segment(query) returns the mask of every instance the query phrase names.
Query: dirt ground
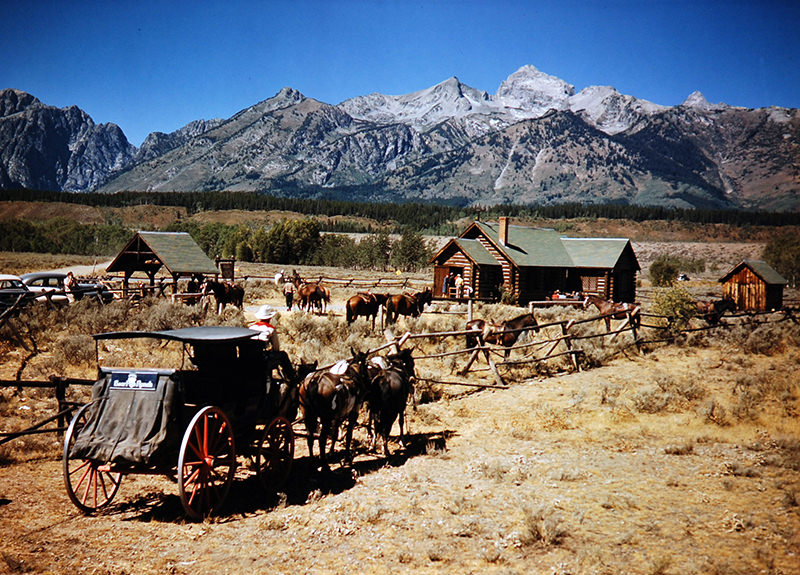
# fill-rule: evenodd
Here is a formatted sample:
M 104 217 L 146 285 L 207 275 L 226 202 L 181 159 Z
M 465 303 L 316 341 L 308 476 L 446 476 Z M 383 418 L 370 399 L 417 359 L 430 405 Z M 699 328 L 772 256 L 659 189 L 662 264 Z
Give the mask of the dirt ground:
M 692 349 L 668 347 L 643 356 L 634 355 L 593 370 L 518 383 L 502 390 L 485 390 L 419 406 L 409 417 L 410 440 L 405 450 L 394 440 L 389 460 L 365 452 L 362 443 L 353 468 L 336 462 L 331 473 L 318 472 L 308 464 L 301 438 L 289 490 L 283 495 L 269 495 L 243 470 L 221 515 L 198 524 L 184 521 L 175 483 L 164 477 L 128 476 L 110 507 L 95 516 L 83 516 L 66 498 L 58 455 L 0 467 L 0 530 L 3 534 L 1 572 L 22 573 L 440 573 L 720 573 L 800 573 L 800 425 L 797 414 L 800 379 L 796 348 L 777 356 L 755 357 L 717 348 Z M 789 381 L 790 397 L 765 396 L 755 418 L 736 416 L 732 388 L 750 373 L 770 373 L 775 365 Z M 667 381 L 683 391 L 659 409 L 648 408 L 649 396 Z M 713 412 L 713 404 L 728 405 L 727 415 Z
M 266 494 L 244 460 L 222 513 L 199 524 L 185 521 L 174 480 L 158 476 L 128 476 L 110 506 L 94 516 L 84 516 L 69 502 L 63 485 L 59 447 L 55 437 L 34 458 L 20 454 L 0 458 L 0 573 L 175 574 L 220 573 L 307 573 L 690 574 L 800 574 L 800 334 L 786 321 L 780 330 L 759 336 L 766 341 L 737 340 L 723 336 L 698 337 L 679 345 L 658 345 L 640 353 L 633 348 L 602 367 L 547 377 L 519 370 L 508 389 L 450 388 L 440 399 L 409 409 L 407 445 L 400 446 L 395 425 L 389 459 L 367 452 L 365 431 L 358 429 L 354 466 L 343 463 L 338 446 L 331 472 L 324 473 L 309 463 L 303 437 L 297 437 L 295 466 L 286 493 Z M 2 397 L 4 413 L 29 409 L 29 402 L 7 390 Z M 710 271 L 693 286 L 700 290 L 714 290 L 716 272 Z M 440 377 L 454 379 L 442 365 Z M 759 248 L 743 244 L 742 254 Z

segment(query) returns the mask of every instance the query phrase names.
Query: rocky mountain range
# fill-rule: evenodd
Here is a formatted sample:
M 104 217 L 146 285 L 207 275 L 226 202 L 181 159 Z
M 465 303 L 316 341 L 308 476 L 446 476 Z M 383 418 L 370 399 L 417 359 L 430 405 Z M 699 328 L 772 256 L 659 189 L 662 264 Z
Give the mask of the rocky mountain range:
M 83 191 L 149 190 L 154 191 L 251 190 L 306 197 L 324 196 L 361 201 L 429 201 L 462 204 L 606 202 L 689 207 L 800 211 L 800 109 L 773 108 L 749 109 L 710 103 L 697 91 L 678 106 L 666 107 L 620 93 L 612 87 L 591 86 L 579 91 L 562 80 L 527 65 L 509 76 L 493 95 L 468 86 L 453 77 L 425 90 L 398 96 L 369 93 L 331 106 L 287 88 L 226 120 L 198 120 L 171 134 L 152 133 L 137 150 L 114 124 L 97 125 L 77 107 L 61 109 L 46 106 L 32 96 L 15 90 L 0 91 L 0 187 Z

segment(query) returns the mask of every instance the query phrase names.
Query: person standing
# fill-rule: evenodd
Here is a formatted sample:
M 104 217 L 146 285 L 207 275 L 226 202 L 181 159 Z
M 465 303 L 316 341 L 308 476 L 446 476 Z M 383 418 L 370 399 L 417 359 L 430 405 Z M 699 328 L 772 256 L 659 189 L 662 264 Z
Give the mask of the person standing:
M 286 303 L 287 311 L 291 311 L 293 302 L 294 295 L 296 291 L 295 285 L 287 278 L 283 285 L 283 294 L 285 298 Z
M 461 275 L 462 274 L 457 274 L 454 281 L 455 286 L 456 290 L 456 298 L 460 298 L 462 294 L 463 283 L 463 279 Z
M 442 293 L 446 298 L 448 290 L 450 281 L 450 275 L 448 274 L 443 278 L 442 289 Z
M 68 271 L 66 277 L 64 281 L 64 287 L 68 297 L 68 299 L 71 295 L 72 301 L 76 301 L 81 299 L 82 295 L 78 287 L 78 282 L 74 275 L 72 271 Z

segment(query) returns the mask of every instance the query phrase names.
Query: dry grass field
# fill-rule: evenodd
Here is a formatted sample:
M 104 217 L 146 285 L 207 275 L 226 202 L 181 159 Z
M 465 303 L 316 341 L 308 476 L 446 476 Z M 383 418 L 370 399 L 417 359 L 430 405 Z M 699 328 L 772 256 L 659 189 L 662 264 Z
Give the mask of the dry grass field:
M 175 483 L 164 477 L 127 476 L 113 504 L 96 516 L 84 516 L 70 504 L 62 483 L 59 441 L 52 435 L 33 436 L 0 446 L 0 573 L 376 573 L 707 574 L 800 574 L 800 327 L 776 313 L 765 326 L 734 318 L 723 328 L 636 350 L 629 335 L 583 341 L 590 363 L 574 374 L 566 360 L 502 370 L 509 388 L 491 389 L 418 382 L 418 407 L 408 409 L 409 442 L 401 447 L 395 427 L 389 460 L 367 451 L 365 430 L 356 430 L 357 458 L 350 468 L 335 454 L 330 474 L 310 466 L 302 438 L 298 438 L 295 468 L 285 494 L 266 494 L 255 479 L 237 480 L 222 514 L 197 524 L 184 520 Z M 132 310 L 121 303 L 102 307 L 82 302 L 60 311 L 37 310 L 0 334 L 0 378 L 11 379 L 25 359 L 24 379 L 41 379 L 52 373 L 91 378 L 95 351 L 89 334 L 108 329 L 159 329 L 204 323 L 246 324 L 257 304 L 281 305 L 280 293 L 268 280 L 249 280 L 245 311 L 230 309 L 221 316 L 203 314 L 199 309 L 153 301 Z M 350 348 L 375 348 L 385 340 L 360 320 L 348 328 L 340 306 L 352 291 L 334 287 L 333 311 L 322 317 L 282 312 L 276 321 L 290 357 L 328 362 L 347 356 Z M 50 391 L 0 389 L 1 430 L 18 429 L 55 408 Z M 674 246 L 666 247 L 717 260 L 719 268 L 689 282 L 692 292 L 704 296 L 719 289 L 715 280 L 729 264 L 761 253 L 759 244 Z M 420 379 L 490 384 L 488 371 L 456 375 L 464 356 L 417 361 Z M 464 315 L 431 312 L 418 319 L 401 320 L 394 331 L 430 332 L 461 328 Z M 419 340 L 415 356 L 463 347 L 463 340 Z M 480 306 L 475 315 L 499 320 L 521 310 L 504 306 Z M 591 316 L 590 311 L 541 311 L 540 322 Z M 643 268 L 661 251 L 658 244 L 636 245 Z M 163 350 L 137 349 L 129 361 L 157 362 Z M 242 265 L 239 273 L 269 277 L 277 266 Z M 339 277 L 346 271 L 297 268 L 301 275 Z M 646 280 L 640 291 L 645 307 L 651 295 Z M 88 390 L 72 389 L 73 398 L 85 397 Z M 31 354 L 32 336 L 40 353 Z

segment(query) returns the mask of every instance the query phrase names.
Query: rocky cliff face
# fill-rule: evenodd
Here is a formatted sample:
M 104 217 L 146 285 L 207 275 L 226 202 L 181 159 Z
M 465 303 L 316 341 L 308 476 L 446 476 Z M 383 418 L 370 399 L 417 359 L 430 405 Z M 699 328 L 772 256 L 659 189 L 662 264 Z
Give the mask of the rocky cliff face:
M 118 126 L 111 124 L 95 124 L 89 116 L 75 106 L 60 109 L 45 105 L 31 95 L 14 90 L 2 90 L 0 94 L 0 187 L 76 191 L 92 189 L 104 182 L 113 174 L 120 171 L 131 164 L 135 150 Z
M 494 95 L 471 88 L 454 77 L 430 88 L 399 96 L 372 94 L 351 99 L 334 106 L 311 99 L 289 88 L 225 120 L 197 121 L 171 134 L 152 133 L 136 151 L 114 125 L 95 126 L 78 108 L 55 110 L 24 93 L 6 90 L 0 100 L 0 185 L 77 190 L 250 190 L 299 195 L 323 195 L 360 200 L 422 200 L 464 203 L 501 203 L 616 202 L 694 207 L 800 210 L 800 110 L 776 108 L 751 110 L 709 103 L 696 92 L 680 106 L 664 107 L 619 92 L 612 87 L 590 86 L 576 93 L 574 87 L 527 65 L 508 77 Z

